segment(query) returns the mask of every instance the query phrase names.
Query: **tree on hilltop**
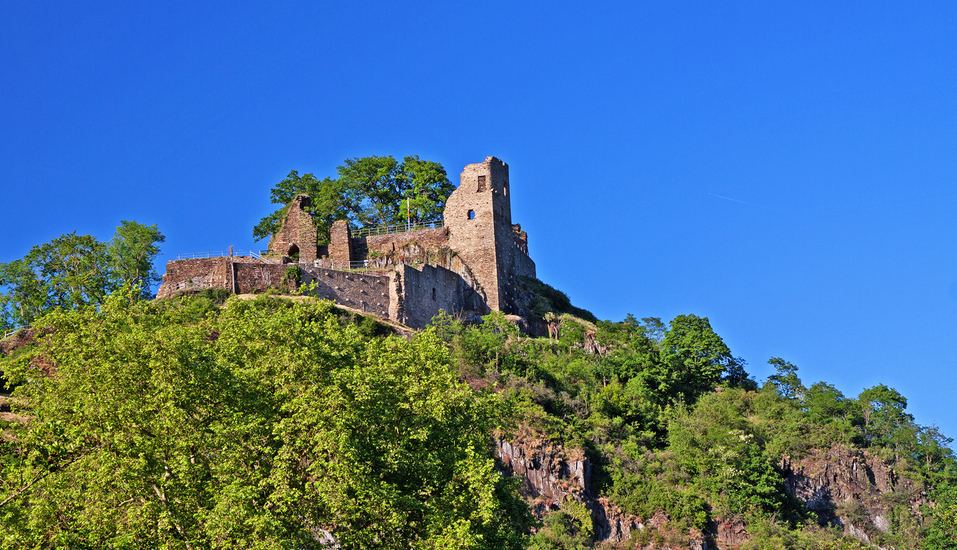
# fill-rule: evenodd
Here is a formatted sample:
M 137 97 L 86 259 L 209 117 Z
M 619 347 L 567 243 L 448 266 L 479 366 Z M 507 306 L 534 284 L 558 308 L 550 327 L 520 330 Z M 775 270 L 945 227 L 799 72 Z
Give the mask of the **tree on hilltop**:
M 391 156 L 372 156 L 348 159 L 337 169 L 338 179 L 326 177 L 320 180 L 311 173 L 300 176 L 295 169 L 271 190 L 271 202 L 284 206 L 263 219 L 253 228 L 253 236 L 257 240 L 271 237 L 279 229 L 289 205 L 298 194 L 304 193 L 310 195 L 312 204 L 306 208 L 317 226 L 320 243 L 327 242 L 332 223 L 339 219 L 347 219 L 354 227 L 364 227 L 426 221 L 438 218 L 444 210 L 445 202 L 454 187 L 441 164 L 414 156 L 407 156 L 400 162 Z
M 102 304 L 108 294 L 125 285 L 138 286 L 141 298 L 152 298 L 151 286 L 161 280 L 153 264 L 159 252 L 158 243 L 164 242 L 165 238 L 155 225 L 149 226 L 125 220 L 117 228 L 113 239 L 107 242 L 100 241 L 91 235 L 63 234 L 47 243 L 34 246 L 25 257 L 6 263 L 0 263 L 0 328 L 10 328 L 29 325 L 36 318 L 45 312 L 56 308 L 72 310 L 86 306 Z

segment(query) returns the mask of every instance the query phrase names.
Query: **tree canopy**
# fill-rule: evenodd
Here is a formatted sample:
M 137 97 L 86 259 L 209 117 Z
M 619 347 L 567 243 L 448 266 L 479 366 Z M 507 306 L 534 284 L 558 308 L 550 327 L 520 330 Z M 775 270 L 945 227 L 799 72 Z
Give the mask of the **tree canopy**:
M 42 313 L 56 308 L 77 309 L 85 306 L 102 304 L 106 296 L 124 285 L 138 286 L 141 298 L 151 297 L 151 286 L 161 280 L 153 264 L 159 251 L 158 243 L 164 242 L 165 238 L 155 224 L 150 226 L 124 220 L 116 229 L 113 239 L 107 242 L 101 242 L 91 235 L 64 234 L 46 243 L 34 246 L 24 258 L 0 264 L 0 329 L 28 325 Z
M 355 227 L 366 227 L 410 222 L 415 223 L 434 220 L 442 215 L 446 200 L 455 188 L 441 164 L 414 156 L 405 157 L 401 163 L 391 156 L 346 159 L 336 170 L 338 177 L 318 179 L 314 174 L 299 175 L 299 171 L 293 170 L 269 192 L 271 201 L 284 206 L 262 219 L 253 229 L 253 237 L 257 240 L 268 238 L 278 231 L 289 204 L 301 192 L 310 196 L 312 204 L 306 209 L 312 217 L 318 231 L 320 242 L 329 242 L 329 229 L 336 220 L 346 219 Z
M 514 481 L 496 471 L 489 438 L 491 430 L 502 426 L 503 404 L 495 394 L 477 394 L 456 379 L 447 350 L 431 330 L 412 338 L 364 338 L 355 324 L 343 324 L 333 304 L 316 300 L 297 304 L 265 296 L 255 301 L 231 300 L 224 310 L 201 303 L 203 298 L 146 302 L 121 292 L 111 295 L 100 309 L 56 310 L 38 321 L 37 328 L 48 336 L 0 364 L 13 383 L 32 382 L 18 387 L 32 420 L 0 438 L 0 547 L 125 548 L 317 548 L 334 539 L 340 548 L 521 548 L 531 519 L 518 496 Z M 42 365 L 55 365 L 55 376 L 46 375 Z
M 654 316 L 617 323 L 581 317 L 565 295 L 542 283 L 523 286 L 553 323 L 549 338 L 528 338 L 499 311 L 476 323 L 444 314 L 411 338 L 383 337 L 377 322 L 313 298 L 241 300 L 224 291 L 145 302 L 131 285 L 102 295 L 82 285 L 105 264 L 112 286 L 126 280 L 108 259 L 112 245 L 68 235 L 47 248 L 64 256 L 47 271 L 60 274 L 63 303 L 35 321 L 33 333 L 1 348 L 0 371 L 15 388 L 10 402 L 20 422 L 0 417 L 0 547 L 323 548 L 522 548 L 576 550 L 609 546 L 595 505 L 604 499 L 643 521 L 645 530 L 632 529 L 630 547 L 678 547 L 720 525 L 745 525 L 748 539 L 742 549 L 866 548 L 957 549 L 957 464 L 948 439 L 936 426 L 917 425 L 899 391 L 880 383 L 851 398 L 824 381 L 804 385 L 796 365 L 775 356 L 768 361 L 775 371 L 760 389 L 705 317 L 679 315 L 666 324 Z M 868 484 L 848 500 L 810 507 L 791 492 L 788 478 L 805 459 L 828 460 L 837 474 L 849 467 L 884 469 L 889 488 Z M 530 491 L 520 501 L 517 482 L 493 456 L 494 438 L 531 460 L 560 468 L 541 472 L 564 484 L 562 458 L 587 459 L 585 486 L 556 503 Z M 869 545 L 852 538 L 837 522 L 869 537 Z M 42 281 L 43 270 L 26 270 L 24 282 Z M 535 533 L 528 505 L 541 517 Z M 645 520 L 666 517 L 664 526 Z
M 330 228 L 333 222 L 339 219 L 346 219 L 355 227 L 363 227 L 411 222 L 431 221 L 441 216 L 446 200 L 454 188 L 441 164 L 414 156 L 407 156 L 400 162 L 391 156 L 372 156 L 345 160 L 336 170 L 338 178 L 319 179 L 311 173 L 300 176 L 296 169 L 270 190 L 271 202 L 284 206 L 263 219 L 252 229 L 255 240 L 268 238 L 278 230 L 290 202 L 300 193 L 309 194 L 312 204 L 307 208 L 318 230 L 320 242 L 327 242 Z

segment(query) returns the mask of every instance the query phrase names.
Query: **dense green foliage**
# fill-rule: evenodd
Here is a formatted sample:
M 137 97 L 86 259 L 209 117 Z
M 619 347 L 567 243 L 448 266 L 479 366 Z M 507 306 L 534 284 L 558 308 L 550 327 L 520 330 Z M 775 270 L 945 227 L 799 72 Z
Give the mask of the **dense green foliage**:
M 271 190 L 271 202 L 283 207 L 264 218 L 253 228 L 253 236 L 257 240 L 269 237 L 279 230 L 289 204 L 300 192 L 310 195 L 312 205 L 306 209 L 311 215 L 318 230 L 319 243 L 327 243 L 332 222 L 341 219 L 348 219 L 354 227 L 362 227 L 412 222 L 430 221 L 440 217 L 446 200 L 454 188 L 441 164 L 411 156 L 406 157 L 400 162 L 391 156 L 346 159 L 337 169 L 338 178 L 325 178 L 320 180 L 310 173 L 301 176 L 294 170 Z
M 573 306 L 565 293 L 535 278 L 524 276 L 520 276 L 518 281 L 520 290 L 532 294 L 530 306 L 532 313 L 540 317 L 546 317 L 549 313 L 556 314 L 570 314 L 594 323 L 598 321 L 593 314 L 583 309 Z
M 690 530 L 707 530 L 717 520 L 745 522 L 754 548 L 864 548 L 855 538 L 845 539 L 841 529 L 817 524 L 837 512 L 853 521 L 876 543 L 899 548 L 957 548 L 955 461 L 947 439 L 934 427 L 918 426 L 905 411 L 906 399 L 883 384 L 866 390 L 857 398 L 847 398 L 831 385 L 818 383 L 806 388 L 797 375 L 797 367 L 777 357 L 768 361 L 776 370 L 762 389 L 745 373 L 743 360 L 736 359 L 705 318 L 682 314 L 666 325 L 656 318 L 594 323 L 565 314 L 557 339 L 520 339 L 501 317 L 491 316 L 483 325 L 467 325 L 445 316 L 434 320 L 438 333 L 452 349 L 461 377 L 482 380 L 505 396 L 521 414 L 526 428 L 554 441 L 584 448 L 598 468 L 593 475 L 592 494 L 606 494 L 626 511 L 647 519 L 662 511 L 670 518 L 668 533 L 644 531 L 636 542 L 681 542 Z M 859 509 L 822 510 L 818 517 L 785 491 L 781 457 L 797 460 L 815 450 L 836 446 L 860 450 L 891 465 L 898 476 L 912 481 L 913 492 L 884 495 L 892 511 L 890 528 L 885 534 L 869 524 Z M 564 510 L 551 515 L 533 542 L 534 548 L 577 548 L 588 545 L 581 535 L 590 528 Z M 922 491 L 928 491 L 935 502 L 923 508 L 923 521 L 914 512 L 911 502 L 919 502 Z M 597 354 L 587 349 L 586 335 L 600 344 Z
M 255 301 L 230 300 L 221 310 L 207 296 L 150 303 L 117 292 L 99 310 L 53 311 L 35 322 L 40 341 L 3 361 L 30 421 L 6 434 L 0 454 L 0 547 L 127 548 L 306 548 L 330 534 L 345 548 L 520 548 L 530 519 L 510 480 L 495 472 L 488 433 L 502 426 L 504 402 L 493 394 L 475 394 L 456 379 L 447 350 L 430 330 L 411 339 L 365 337 L 329 303 L 310 300 L 298 304 L 265 296 Z
M 21 273 L 17 289 L 32 289 L 28 282 L 50 280 L 32 310 L 36 341 L 0 359 L 0 368 L 13 386 L 20 422 L 0 423 L 0 548 L 212 548 L 216 547 L 315 548 L 333 539 L 343 548 L 488 548 L 581 549 L 595 547 L 596 524 L 587 506 L 570 498 L 536 524 L 518 493 L 518 483 L 496 471 L 489 434 L 523 433 L 582 452 L 592 463 L 590 495 L 606 495 L 624 511 L 644 518 L 667 517 L 665 525 L 634 532 L 631 544 L 684 544 L 695 532 L 707 538 L 718 521 L 745 525 L 750 538 L 742 548 L 855 549 L 867 547 L 827 521 L 838 515 L 883 547 L 957 549 L 957 465 L 948 439 L 936 427 L 919 426 L 907 411 L 907 398 L 880 384 L 851 399 L 823 381 L 805 387 L 795 365 L 776 357 L 768 362 L 776 371 L 760 388 L 704 316 L 679 315 L 666 324 L 656 318 L 598 321 L 551 286 L 529 278 L 520 284 L 553 331 L 551 338 L 529 338 L 498 312 L 473 325 L 443 314 L 411 340 L 390 335 L 388 326 L 311 298 L 241 300 L 220 289 L 149 303 L 135 284 L 149 275 L 155 248 L 127 246 L 123 265 L 111 259 L 123 238 L 154 246 L 163 236 L 153 232 L 119 234 L 112 244 L 70 234 L 36 249 L 33 258 L 61 258 L 50 268 Z M 830 509 L 809 510 L 785 490 L 782 457 L 793 462 L 828 447 L 858 452 L 892 467 L 901 487 L 880 497 L 887 514 L 887 530 L 878 530 L 858 501 L 833 502 Z M 2 266 L 14 272 L 33 261 Z
M 152 265 L 159 251 L 157 244 L 166 240 L 155 225 L 148 226 L 132 221 L 122 221 L 111 241 L 103 243 L 90 235 L 64 234 L 45 244 L 34 246 L 25 257 L 0 265 L 0 329 L 29 325 L 39 315 L 54 308 L 71 309 L 102 304 L 108 294 L 125 285 L 138 287 L 142 297 L 150 297 L 150 287 L 161 279 Z

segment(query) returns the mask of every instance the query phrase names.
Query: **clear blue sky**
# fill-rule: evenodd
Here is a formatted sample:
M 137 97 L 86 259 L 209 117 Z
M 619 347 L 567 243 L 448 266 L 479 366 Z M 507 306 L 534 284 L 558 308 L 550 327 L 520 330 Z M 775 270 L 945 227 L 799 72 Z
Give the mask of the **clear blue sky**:
M 272 209 L 267 191 L 292 169 L 327 176 L 347 157 L 416 154 L 443 163 L 455 183 L 463 165 L 494 155 L 510 163 L 514 219 L 526 229 L 539 276 L 600 317 L 704 315 L 759 380 L 771 374 L 766 360 L 777 355 L 797 364 L 804 382 L 830 381 L 850 397 L 879 382 L 901 390 L 920 424 L 936 423 L 957 438 L 957 413 L 951 403 L 957 380 L 957 11 L 955 3 L 823 2 L 610 2 L 606 3 L 506 2 L 333 3 L 135 2 L 118 3 L 4 2 L 0 15 L 0 262 L 22 257 L 31 246 L 73 230 L 107 239 L 122 219 L 158 225 L 167 236 L 161 264 L 177 253 L 254 247 L 250 228 Z

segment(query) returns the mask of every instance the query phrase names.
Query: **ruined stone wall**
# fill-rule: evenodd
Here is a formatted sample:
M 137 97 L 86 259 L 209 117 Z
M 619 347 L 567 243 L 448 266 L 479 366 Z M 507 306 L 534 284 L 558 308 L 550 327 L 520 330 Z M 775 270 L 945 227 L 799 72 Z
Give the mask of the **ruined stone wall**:
M 287 264 L 279 264 L 256 262 L 232 263 L 234 272 L 233 277 L 235 282 L 232 291 L 237 294 L 260 293 L 273 288 L 284 290 L 295 290 L 296 286 L 295 281 L 285 281 Z
M 201 259 L 192 259 L 169 261 L 161 284 L 156 295 L 160 298 L 169 296 L 178 291 L 194 288 L 229 288 L 229 282 L 225 268 L 217 269 L 223 262 L 223 258 L 205 258 Z
M 449 231 L 449 246 L 461 256 L 485 291 L 489 307 L 493 310 L 501 310 L 495 243 L 496 236 L 494 202 L 493 195 L 505 188 L 507 177 L 507 165 L 493 157 L 487 157 L 485 162 L 467 165 L 460 176 L 460 186 L 449 196 L 443 216 Z
M 339 271 L 303 265 L 299 265 L 303 271 L 302 284 L 307 285 L 314 281 L 317 285 L 314 295 L 324 299 L 328 299 L 340 304 L 385 318 L 390 317 L 389 313 L 390 301 L 389 288 L 392 280 L 388 273 L 377 274 Z
M 347 220 L 338 220 L 332 224 L 330 231 L 330 242 L 328 246 L 329 256 L 332 262 L 348 264 L 352 259 L 352 246 L 349 226 Z
M 499 265 L 499 286 L 500 300 L 502 304 L 502 310 L 508 313 L 518 313 L 521 296 L 517 290 L 519 277 L 524 276 L 535 278 L 536 274 L 535 264 L 527 254 L 518 245 L 517 239 L 513 239 L 499 244 L 496 257 Z
M 441 266 L 425 265 L 419 269 L 406 265 L 400 265 L 394 274 L 396 291 L 401 297 L 401 307 L 394 312 L 395 319 L 412 328 L 421 329 L 428 325 L 432 318 L 442 310 L 452 315 L 466 311 L 477 311 L 481 313 L 487 313 L 483 298 L 467 282 L 460 274 Z
M 312 203 L 309 195 L 301 194 L 296 196 L 290 204 L 280 230 L 271 237 L 268 247 L 270 254 L 284 255 L 288 256 L 298 254 L 299 260 L 303 262 L 311 262 L 317 258 L 317 230 L 310 215 L 304 209 Z
M 237 269 L 251 269 L 251 266 L 262 265 L 271 266 L 277 268 L 284 274 L 284 267 L 277 264 L 266 263 L 253 258 L 233 256 L 229 257 L 201 258 L 169 261 L 160 287 L 157 293 L 158 298 L 167 297 L 177 292 L 186 290 L 210 288 L 222 288 L 235 292 L 237 281 L 241 286 L 253 287 L 257 284 L 252 282 L 245 283 L 239 282 L 236 276 Z M 275 279 L 277 283 L 281 277 Z
M 411 243 L 416 243 L 423 247 L 434 248 L 447 247 L 449 231 L 444 227 L 439 228 L 426 228 L 405 232 L 356 238 L 352 239 L 353 257 L 357 260 L 364 260 L 369 258 L 370 254 L 374 252 L 373 256 L 390 254 L 405 245 Z
M 484 162 L 467 165 L 460 176 L 460 184 L 446 202 L 444 227 L 352 239 L 347 221 L 341 219 L 332 225 L 329 245 L 316 246 L 316 229 L 307 210 L 311 198 L 300 193 L 290 205 L 282 227 L 269 242 L 270 253 L 283 256 L 298 255 L 300 265 L 308 274 L 303 282 L 318 281 L 320 295 L 351 307 L 389 317 L 417 328 L 423 327 L 441 310 L 451 313 L 470 311 L 486 313 L 490 310 L 518 313 L 517 278 L 523 275 L 535 277 L 535 265 L 527 253 L 527 236 L 511 220 L 508 165 L 493 157 L 487 157 Z M 261 292 L 271 288 L 292 288 L 293 284 L 285 281 L 286 265 L 247 258 L 213 258 L 170 262 L 158 295 L 162 297 L 190 288 L 223 288 L 238 293 Z M 364 283 L 352 283 L 357 274 L 330 269 L 349 269 L 352 260 L 367 260 L 370 267 L 383 270 Z M 364 287 L 374 282 L 377 294 Z

